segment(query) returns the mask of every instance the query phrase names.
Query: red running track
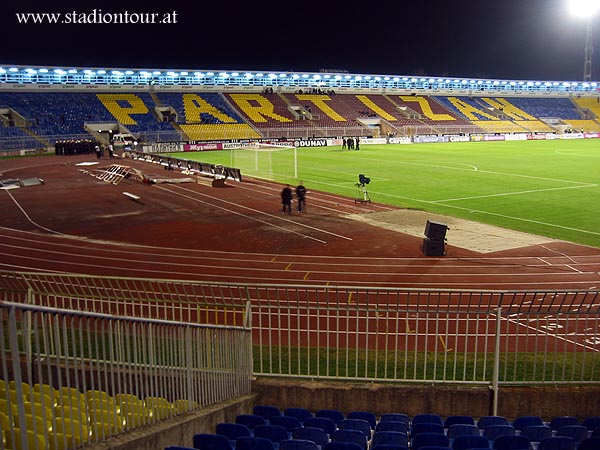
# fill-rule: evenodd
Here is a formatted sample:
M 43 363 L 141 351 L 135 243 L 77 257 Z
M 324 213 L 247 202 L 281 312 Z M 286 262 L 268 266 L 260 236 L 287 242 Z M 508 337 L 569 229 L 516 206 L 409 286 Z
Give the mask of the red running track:
M 81 171 L 90 167 L 75 166 L 78 162 L 93 161 L 89 156 L 49 157 L 4 160 L 0 164 L 0 179 L 40 177 L 45 181 L 42 185 L 0 191 L 0 270 L 61 272 L 98 275 L 225 282 L 431 288 L 540 290 L 595 289 L 600 287 L 600 249 L 557 241 L 503 252 L 482 254 L 449 245 L 445 257 L 424 257 L 421 250 L 422 239 L 349 219 L 344 215 L 397 209 L 381 204 L 356 204 L 353 199 L 310 190 L 307 214 L 281 215 L 279 200 L 280 185 L 256 180 L 232 183 L 225 188 L 213 188 L 207 183 L 159 184 L 147 185 L 126 179 L 118 185 L 107 183 Z M 113 162 L 134 167 L 150 175 L 173 178 L 182 176 L 152 164 L 129 160 L 101 160 L 99 166 L 106 166 Z M 129 192 L 140 197 L 140 202 L 132 201 L 122 193 Z

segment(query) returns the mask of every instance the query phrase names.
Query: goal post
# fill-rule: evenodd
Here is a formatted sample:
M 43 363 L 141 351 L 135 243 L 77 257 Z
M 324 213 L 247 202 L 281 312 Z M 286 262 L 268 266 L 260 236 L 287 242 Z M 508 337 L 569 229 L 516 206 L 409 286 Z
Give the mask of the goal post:
M 298 179 L 298 163 L 297 148 L 289 143 L 284 144 L 257 142 L 249 145 L 246 145 L 231 149 L 231 165 L 241 170 L 243 174 L 260 178 L 265 178 L 271 180 L 285 181 L 291 178 Z

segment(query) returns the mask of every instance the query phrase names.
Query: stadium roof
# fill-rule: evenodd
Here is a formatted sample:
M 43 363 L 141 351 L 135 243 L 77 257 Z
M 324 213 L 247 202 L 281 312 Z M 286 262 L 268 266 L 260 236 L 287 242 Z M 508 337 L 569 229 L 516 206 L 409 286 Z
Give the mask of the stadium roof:
M 1 65 L 0 70 L 0 85 L 37 85 L 41 84 L 56 85 L 137 85 L 180 86 L 280 87 L 300 89 L 321 89 L 326 91 L 340 89 L 376 89 L 428 91 L 444 90 L 497 91 L 509 93 L 518 92 L 558 92 L 595 93 L 599 91 L 600 84 L 595 82 L 557 81 L 496 80 L 467 78 L 429 77 L 416 77 L 412 76 L 356 74 L 334 72 L 330 73 L 322 72 L 230 71 L 102 68 L 68 68 Z

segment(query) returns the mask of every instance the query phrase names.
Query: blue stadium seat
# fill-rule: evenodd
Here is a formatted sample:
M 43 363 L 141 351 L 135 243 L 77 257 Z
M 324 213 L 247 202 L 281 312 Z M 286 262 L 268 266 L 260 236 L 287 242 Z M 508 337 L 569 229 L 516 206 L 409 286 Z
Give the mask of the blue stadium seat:
M 557 432 L 556 431 L 556 436 L 566 436 L 571 437 L 577 441 L 575 442 L 582 442 L 585 438 L 589 437 L 589 430 L 582 425 L 567 425 L 559 428 Z
M 393 431 L 407 433 L 409 429 L 409 426 L 407 422 L 391 421 L 379 421 L 376 426 L 375 431 L 376 433 L 380 431 Z
M 363 450 L 367 450 L 368 444 L 367 439 L 364 433 L 360 431 L 356 430 L 344 430 L 338 429 L 331 434 L 331 442 L 351 442 L 360 445 Z
M 502 435 L 497 438 L 493 443 L 492 448 L 498 450 L 529 450 L 531 447 L 529 439 L 525 436 L 517 435 Z
M 262 416 L 251 414 L 238 414 L 235 419 L 235 423 L 246 425 L 250 430 L 254 430 L 257 426 L 266 424 L 266 420 Z
M 448 437 L 451 441 L 456 438 L 460 436 L 467 435 L 471 435 L 481 436 L 479 428 L 474 424 L 465 424 L 457 423 L 452 425 L 448 428 L 446 433 Z
M 453 416 L 448 416 L 444 421 L 444 427 L 445 429 L 449 429 L 452 425 L 458 424 L 462 424 L 473 425 L 475 424 L 474 418 L 472 416 L 462 415 L 451 415 Z
M 544 425 L 543 420 L 538 416 L 520 416 L 515 419 L 512 424 L 518 432 L 529 426 L 540 425 Z
M 338 428 L 341 430 L 357 430 L 362 432 L 369 441 L 372 433 L 370 424 L 366 420 L 360 419 L 344 419 L 339 423 Z
M 284 410 L 283 415 L 286 416 L 295 417 L 301 422 L 308 418 L 313 417 L 313 415 L 311 411 L 307 409 L 303 408 L 296 407 L 292 407 Z
M 193 437 L 193 448 L 201 450 L 233 450 L 233 447 L 227 437 L 222 435 L 205 433 L 195 434 Z
M 401 413 L 383 413 L 380 418 L 380 422 L 391 421 L 399 422 L 403 422 L 407 424 L 410 424 L 410 419 L 407 414 Z
M 596 450 L 600 449 L 600 436 L 593 436 L 587 438 L 580 442 L 577 450 Z
M 582 425 L 586 427 L 592 432 L 598 428 L 600 427 L 600 416 L 593 416 L 587 418 L 583 420 Z
M 292 439 L 300 439 L 309 440 L 315 442 L 318 446 L 322 447 L 329 442 L 329 435 L 322 428 L 310 427 L 303 426 L 295 429 L 292 432 Z
M 423 447 L 428 446 L 442 446 L 449 447 L 450 442 L 448 438 L 445 434 L 441 433 L 422 433 L 417 435 L 412 438 L 411 450 L 419 450 Z
M 411 423 L 414 427 L 415 424 L 426 423 L 431 423 L 438 424 L 443 426 L 443 422 L 440 416 L 436 414 L 432 414 L 429 413 L 425 414 L 418 414 L 413 417 Z
M 542 440 L 536 450 L 577 450 L 577 442 L 572 437 L 562 436 L 554 436 Z
M 403 446 L 391 444 L 379 444 L 370 447 L 370 450 L 408 450 L 408 446 Z
M 451 445 L 453 450 L 466 450 L 476 448 L 489 448 L 489 441 L 484 436 L 478 435 L 462 435 L 458 436 L 453 440 Z
M 501 416 L 481 416 L 478 421 L 477 424 L 480 429 L 484 429 L 489 426 L 494 425 L 509 425 L 509 421 L 505 417 Z
M 289 440 L 284 440 L 279 443 L 279 450 L 319 450 L 319 448 L 315 442 L 309 440 L 295 439 L 291 439 Z
M 375 414 L 371 412 L 367 411 L 353 411 L 349 413 L 348 412 L 347 419 L 360 419 L 364 420 L 368 422 L 371 428 L 371 430 L 374 430 L 376 426 L 377 422 L 377 420 Z
M 302 426 L 302 424 L 298 418 L 290 416 L 271 416 L 269 421 L 269 425 L 276 425 L 284 427 L 290 434 L 294 429 Z
M 505 435 L 516 435 L 516 429 L 511 425 L 490 425 L 483 430 L 483 434 L 489 441 L 493 442 L 499 437 Z
M 336 423 L 337 427 L 341 421 L 345 419 L 345 417 L 341 411 L 333 409 L 321 409 L 315 413 L 315 417 L 316 417 L 328 418 L 332 420 Z
M 527 436 L 529 438 L 530 442 L 534 442 L 538 443 L 547 438 L 552 437 L 553 433 L 552 429 L 546 425 L 534 425 L 532 426 L 528 426 L 524 427 L 521 431 L 521 435 Z
M 268 423 L 271 417 L 276 416 L 282 416 L 281 411 L 277 407 L 268 405 L 256 405 L 253 409 L 253 414 L 263 417 Z
M 413 437 L 423 433 L 444 433 L 444 429 L 442 423 L 432 423 L 426 422 L 424 423 L 418 423 L 412 426 L 410 430 L 410 435 Z
M 242 437 L 237 439 L 236 444 L 236 450 L 276 450 L 275 444 L 270 440 L 266 438 L 258 437 Z
M 371 442 L 371 446 L 383 445 L 387 445 L 408 446 L 408 437 L 406 433 L 394 431 L 377 431 L 373 436 Z
M 235 446 L 235 442 L 239 437 L 248 436 L 248 437 L 252 435 L 251 431 L 246 425 L 235 423 L 218 423 L 216 427 L 216 434 L 222 435 L 227 437 L 231 442 L 233 447 Z
M 274 443 L 276 448 L 280 442 L 289 438 L 288 431 L 284 427 L 276 425 L 258 425 L 254 430 L 253 437 L 260 437 L 269 439 L 270 441 Z
M 549 423 L 549 425 L 554 431 L 558 431 L 561 427 L 566 426 L 576 425 L 580 425 L 579 421 L 576 417 L 570 416 L 561 416 L 553 418 Z
M 337 428 L 337 424 L 331 419 L 327 417 L 313 417 L 304 420 L 302 425 L 309 427 L 315 427 L 323 429 L 327 434 L 331 435 Z
M 333 441 L 328 443 L 324 446 L 323 450 L 364 450 L 362 446 L 354 442 L 340 441 Z

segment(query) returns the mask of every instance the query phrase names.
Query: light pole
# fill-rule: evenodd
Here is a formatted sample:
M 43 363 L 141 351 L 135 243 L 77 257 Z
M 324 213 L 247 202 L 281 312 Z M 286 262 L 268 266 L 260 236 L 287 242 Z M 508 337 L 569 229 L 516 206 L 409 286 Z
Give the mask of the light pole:
M 573 15 L 586 19 L 586 43 L 584 53 L 585 53 L 583 77 L 583 82 L 588 82 L 592 80 L 592 56 L 593 52 L 592 33 L 592 20 L 594 15 L 600 8 L 600 0 L 570 0 L 570 8 Z

